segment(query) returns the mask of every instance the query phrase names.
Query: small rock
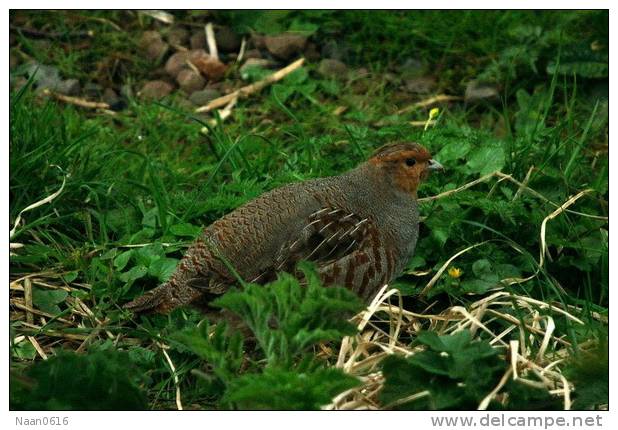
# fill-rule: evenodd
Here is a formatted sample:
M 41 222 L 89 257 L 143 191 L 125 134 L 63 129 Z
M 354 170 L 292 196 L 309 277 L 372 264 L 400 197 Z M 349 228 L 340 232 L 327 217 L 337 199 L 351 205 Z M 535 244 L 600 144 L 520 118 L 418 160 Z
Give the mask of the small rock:
M 471 103 L 483 101 L 496 101 L 499 97 L 499 92 L 497 88 L 493 85 L 473 80 L 468 83 L 466 87 L 464 98 L 466 103 Z
M 430 93 L 435 89 L 436 85 L 436 81 L 434 77 L 428 76 L 424 76 L 426 77 L 421 77 L 409 79 L 404 82 L 404 88 L 407 92 L 417 94 L 426 94 Z
M 335 40 L 329 40 L 322 46 L 321 50 L 321 54 L 323 58 L 329 58 L 344 61 L 348 58 L 348 50 Z
M 175 27 L 170 29 L 167 35 L 167 40 L 170 45 L 177 46 L 185 46 L 189 41 L 189 32 L 185 28 L 181 27 Z
M 217 43 L 217 47 L 220 52 L 229 53 L 234 52 L 238 52 L 241 45 L 241 37 L 228 27 L 223 26 L 215 29 L 215 38 Z
M 55 91 L 61 94 L 69 96 L 76 96 L 80 94 L 81 86 L 78 79 L 68 79 L 63 81 L 62 81 L 56 86 Z
M 192 50 L 189 54 L 189 59 L 204 76 L 210 80 L 215 81 L 220 79 L 225 73 L 227 66 L 217 59 L 216 59 L 208 54 L 202 49 Z
M 291 33 L 283 33 L 283 34 L 272 36 L 264 36 L 264 43 L 267 50 L 274 56 L 280 59 L 287 60 L 300 53 L 303 52 L 307 42 L 307 37 L 299 34 Z
M 130 84 L 122 84 L 120 88 L 120 94 L 123 98 L 128 99 L 132 99 L 134 96 L 133 89 Z
M 423 62 L 417 59 L 413 58 L 408 58 L 399 68 L 400 75 L 404 79 L 411 79 L 422 76 L 425 72 L 425 67 Z
M 261 59 L 262 57 L 262 55 L 259 49 L 252 49 L 245 51 L 244 56 L 245 59 Z
M 252 33 L 250 40 L 250 44 L 256 49 L 266 49 L 265 40 L 266 36 L 258 34 L 259 33 Z
M 345 77 L 347 73 L 347 66 L 342 62 L 338 60 L 334 59 L 322 59 L 319 64 L 317 71 L 321 76 L 334 79 Z
M 177 52 L 172 55 L 167 61 L 165 65 L 165 70 L 172 78 L 176 78 L 180 71 L 188 67 L 187 62 L 189 56 L 189 52 L 183 51 L 185 52 Z
M 34 85 L 40 90 L 47 89 L 54 90 L 62 81 L 60 77 L 60 74 L 57 68 L 53 66 L 42 65 L 37 63 L 30 63 L 26 68 L 26 73 L 28 77 L 32 77 Z
M 111 106 L 115 105 L 116 104 L 121 101 L 121 100 L 116 92 L 111 88 L 106 88 L 103 93 L 101 100 Z
M 182 90 L 189 94 L 202 89 L 206 83 L 203 77 L 198 73 L 191 69 L 184 69 L 177 75 L 176 80 Z
M 165 55 L 169 48 L 169 45 L 163 41 L 161 36 L 158 32 L 154 31 L 147 31 L 143 33 L 139 43 L 140 48 L 144 51 L 146 57 L 153 61 L 158 61 Z
M 102 93 L 103 89 L 99 84 L 91 82 L 87 82 L 84 86 L 82 91 L 84 96 L 89 99 L 99 99 Z
M 317 47 L 314 43 L 310 42 L 306 44 L 306 46 L 303 54 L 307 61 L 314 62 L 320 60 L 321 56 L 319 50 L 318 52 Z
M 206 105 L 209 102 L 221 96 L 221 94 L 218 90 L 211 88 L 205 88 L 205 89 L 198 91 L 192 93 L 189 99 L 192 103 L 198 106 Z
M 204 32 L 205 31 L 198 31 L 193 34 L 190 39 L 190 46 L 192 50 L 199 49 L 205 49 L 207 44 L 206 42 L 206 38 Z
M 144 99 L 157 100 L 161 99 L 166 96 L 170 94 L 173 89 L 173 86 L 167 82 L 158 80 L 147 82 L 138 93 L 138 96 Z

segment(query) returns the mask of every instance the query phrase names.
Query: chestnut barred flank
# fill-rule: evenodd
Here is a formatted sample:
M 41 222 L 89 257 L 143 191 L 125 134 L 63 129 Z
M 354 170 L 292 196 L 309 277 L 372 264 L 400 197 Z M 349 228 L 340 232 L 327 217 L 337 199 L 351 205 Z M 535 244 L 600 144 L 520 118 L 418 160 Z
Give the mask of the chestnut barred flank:
M 238 281 L 237 276 L 248 282 L 263 284 L 273 280 L 279 270 L 294 273 L 298 261 L 313 262 L 324 285 L 344 286 L 369 301 L 382 286 L 399 275 L 413 254 L 418 236 L 418 215 L 416 192 L 419 184 L 437 164 L 425 148 L 415 143 L 396 143 L 379 148 L 368 161 L 341 175 L 291 184 L 272 190 L 245 204 L 206 228 L 181 261 L 169 281 L 124 306 L 136 312 L 150 311 L 165 312 L 213 294 L 222 294 Z

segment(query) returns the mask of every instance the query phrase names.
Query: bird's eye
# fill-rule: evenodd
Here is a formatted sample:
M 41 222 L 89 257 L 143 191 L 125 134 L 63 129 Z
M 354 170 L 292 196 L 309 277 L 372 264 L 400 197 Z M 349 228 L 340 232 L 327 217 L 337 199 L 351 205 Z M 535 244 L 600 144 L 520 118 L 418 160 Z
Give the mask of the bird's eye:
M 414 166 L 416 164 L 416 160 L 412 158 L 407 158 L 405 161 L 406 165 L 412 167 L 410 166 Z

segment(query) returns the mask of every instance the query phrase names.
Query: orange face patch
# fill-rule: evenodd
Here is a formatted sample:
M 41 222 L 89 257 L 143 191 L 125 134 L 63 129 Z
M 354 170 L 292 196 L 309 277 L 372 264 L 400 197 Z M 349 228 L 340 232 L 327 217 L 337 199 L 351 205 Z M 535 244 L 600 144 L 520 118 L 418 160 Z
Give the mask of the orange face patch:
M 415 195 L 421 181 L 427 177 L 428 173 L 427 168 L 431 159 L 431 155 L 429 151 L 421 145 L 414 143 L 396 143 L 379 148 L 372 156 L 369 160 L 369 163 L 377 167 L 386 175 L 391 176 L 393 182 L 397 187 L 406 192 Z

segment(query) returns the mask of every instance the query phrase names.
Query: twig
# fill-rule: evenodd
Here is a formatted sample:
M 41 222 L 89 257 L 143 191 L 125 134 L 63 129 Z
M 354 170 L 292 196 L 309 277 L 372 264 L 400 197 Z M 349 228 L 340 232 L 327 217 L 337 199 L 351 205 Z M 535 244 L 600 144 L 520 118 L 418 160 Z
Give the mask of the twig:
M 35 309 L 15 301 L 12 301 L 10 304 L 15 307 L 22 310 L 38 315 L 45 317 L 54 319 L 68 325 L 75 325 L 74 323 L 65 319 L 61 318 L 49 313 Z
M 176 388 L 176 404 L 178 410 L 183 410 L 183 406 L 181 400 L 181 396 L 179 383 L 179 379 L 174 365 L 166 350 L 165 351 L 166 346 L 159 342 L 158 344 L 171 370 Z
M 502 377 L 497 386 L 482 400 L 477 409 L 478 410 L 486 410 L 490 403 L 504 386 L 508 382 L 512 372 L 512 368 L 509 367 Z
M 36 208 L 50 202 L 60 195 L 62 192 L 66 183 L 66 175 L 65 175 L 62 182 L 61 186 L 58 191 L 28 206 L 20 211 L 15 222 L 13 229 L 10 230 L 9 238 L 13 237 L 20 223 L 22 218 L 21 219 L 22 214 L 28 211 Z M 54 167 L 61 168 L 54 165 Z
M 65 37 L 94 37 L 94 31 L 90 30 L 85 31 L 65 32 L 48 32 L 40 30 L 29 28 L 20 27 L 12 24 L 10 24 L 10 29 L 27 35 L 32 37 L 45 38 L 55 39 Z
M 102 102 L 95 102 L 76 97 L 68 96 L 54 92 L 48 89 L 44 89 L 44 94 L 49 95 L 60 101 L 82 107 L 92 109 L 101 109 L 109 111 L 110 105 L 106 103 Z
M 26 278 L 24 281 L 24 300 L 26 307 L 33 308 L 32 284 L 30 279 Z M 31 324 L 34 323 L 34 317 L 32 312 L 26 310 L 26 321 Z
M 219 115 L 221 123 L 230 116 L 231 116 L 232 110 L 238 100 L 239 99 L 235 98 L 226 105 L 224 109 L 219 110 Z M 216 118 L 208 120 L 208 124 L 213 128 L 217 123 Z M 208 127 L 203 127 L 201 130 L 202 133 L 207 134 L 208 132 Z
M 210 56 L 214 58 L 215 60 L 219 60 L 217 45 L 213 27 L 213 24 L 210 22 L 205 25 L 205 34 L 209 51 Z
M 235 62 L 239 64 L 243 59 L 245 54 L 246 48 L 246 43 L 247 45 L 246 39 L 247 38 L 243 37 L 241 43 L 241 44 L 238 55 L 235 61 Z
M 43 360 L 47 360 L 48 358 L 47 354 L 44 351 L 34 336 L 28 336 L 27 338 L 41 357 Z
M 429 98 L 415 103 L 399 110 L 395 112 L 397 115 L 402 114 L 414 109 L 419 108 L 423 108 L 439 103 L 463 100 L 463 98 L 459 96 L 455 96 L 443 94 L 440 94 Z
M 241 88 L 231 93 L 213 100 L 206 105 L 198 108 L 195 111 L 196 113 L 207 112 L 226 105 L 236 98 L 240 99 L 245 98 L 261 90 L 267 86 L 280 80 L 302 66 L 305 60 L 302 58 L 279 70 L 259 81 Z
M 419 295 L 420 297 L 424 297 L 427 293 L 438 280 L 442 274 L 451 263 L 454 260 L 459 256 L 473 249 L 485 244 L 489 241 L 483 241 L 485 242 L 478 243 L 470 246 L 458 252 L 446 261 L 422 290 Z
M 173 24 L 175 19 L 174 16 L 169 13 L 159 10 L 143 10 L 139 12 L 137 13 L 139 13 L 150 17 L 166 24 Z

